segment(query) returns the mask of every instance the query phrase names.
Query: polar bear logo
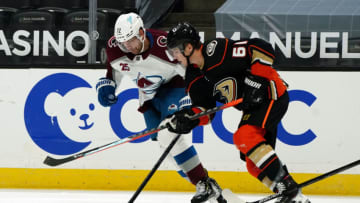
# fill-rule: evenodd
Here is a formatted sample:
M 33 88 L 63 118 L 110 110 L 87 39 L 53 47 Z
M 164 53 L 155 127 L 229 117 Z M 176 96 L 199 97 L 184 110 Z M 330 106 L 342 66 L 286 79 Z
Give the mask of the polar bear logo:
M 52 92 L 46 97 L 44 105 L 44 109 L 47 115 L 51 117 L 53 125 L 58 125 L 63 133 L 68 137 L 74 141 L 79 142 L 87 142 L 92 140 L 91 135 L 94 134 L 95 122 L 95 116 L 97 108 L 96 96 L 96 92 L 92 88 L 80 87 L 81 88 L 76 88 L 68 92 L 63 96 L 56 92 Z

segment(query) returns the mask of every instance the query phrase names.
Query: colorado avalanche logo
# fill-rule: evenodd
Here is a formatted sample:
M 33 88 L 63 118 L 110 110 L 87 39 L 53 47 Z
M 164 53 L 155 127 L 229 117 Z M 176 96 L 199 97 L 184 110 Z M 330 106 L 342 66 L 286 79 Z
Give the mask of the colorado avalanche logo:
M 162 83 L 164 79 L 159 75 L 154 75 L 146 76 L 142 74 L 139 72 L 137 77 L 136 81 L 135 81 L 139 89 L 141 89 L 143 92 L 147 94 L 151 94 L 155 92 Z
M 148 80 L 144 77 L 140 78 L 137 80 L 137 86 L 141 88 L 144 88 L 154 84 L 154 83 L 149 80 Z
M 172 105 L 168 106 L 168 111 L 170 112 L 174 112 L 178 110 L 178 106 L 175 104 L 170 104 Z
M 159 38 L 158 36 L 157 43 L 159 47 L 166 47 L 167 42 L 167 38 L 164 36 L 160 36 Z
M 109 39 L 108 44 L 109 47 L 112 48 L 117 47 L 119 44 L 116 39 L 114 35 L 113 37 Z

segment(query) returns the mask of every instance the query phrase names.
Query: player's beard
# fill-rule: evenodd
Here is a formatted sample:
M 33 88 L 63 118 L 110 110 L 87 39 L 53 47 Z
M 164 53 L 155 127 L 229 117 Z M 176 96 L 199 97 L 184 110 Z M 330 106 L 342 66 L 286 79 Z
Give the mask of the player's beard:
M 146 37 L 142 38 L 140 36 L 136 38 L 138 39 L 136 46 L 135 45 L 134 50 L 136 50 L 136 54 L 135 52 L 131 52 L 136 55 L 139 54 L 143 53 L 145 50 L 144 51 L 145 47 L 145 38 Z
M 141 54 L 141 52 L 143 48 L 141 41 L 139 44 L 138 44 L 134 47 L 128 50 L 133 54 L 136 55 Z
M 129 53 L 129 52 L 135 55 L 137 55 L 141 54 L 144 50 L 144 45 L 145 47 L 144 41 L 143 41 L 139 39 L 135 39 L 137 40 L 135 44 L 130 46 L 128 46 L 121 44 L 121 46 L 120 47 L 122 51 Z

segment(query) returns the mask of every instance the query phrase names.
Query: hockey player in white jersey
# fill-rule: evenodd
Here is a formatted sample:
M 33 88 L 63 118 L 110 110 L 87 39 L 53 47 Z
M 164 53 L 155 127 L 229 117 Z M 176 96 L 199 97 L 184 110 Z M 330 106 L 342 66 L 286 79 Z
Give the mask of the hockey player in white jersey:
M 166 41 L 167 32 L 149 29 L 145 29 L 141 17 L 134 13 L 120 15 L 116 22 L 114 30 L 114 36 L 108 41 L 106 53 L 108 58 L 107 65 L 107 72 L 106 77 L 100 79 L 96 86 L 98 94 L 98 99 L 101 105 L 106 106 L 111 106 L 117 102 L 117 98 L 115 94 L 116 87 L 120 85 L 122 77 L 127 74 L 137 86 L 139 91 L 139 106 L 138 111 L 142 112 L 148 129 L 156 128 L 168 116 L 179 110 L 183 104 L 187 104 L 190 100 L 185 95 L 183 75 L 185 70 L 175 61 L 171 57 L 167 52 Z M 221 203 L 226 203 L 221 194 L 221 189 L 213 178 L 209 178 L 199 159 L 198 155 L 193 145 L 187 140 L 189 136 L 183 135 L 178 141 L 169 154 L 175 159 L 175 165 L 180 175 L 189 180 L 192 184 L 196 185 L 197 191 L 191 202 L 193 203 L 204 202 L 211 199 Z M 176 134 L 169 132 L 166 128 L 156 134 L 151 135 L 151 139 L 158 142 L 161 148 L 166 148 L 169 144 Z

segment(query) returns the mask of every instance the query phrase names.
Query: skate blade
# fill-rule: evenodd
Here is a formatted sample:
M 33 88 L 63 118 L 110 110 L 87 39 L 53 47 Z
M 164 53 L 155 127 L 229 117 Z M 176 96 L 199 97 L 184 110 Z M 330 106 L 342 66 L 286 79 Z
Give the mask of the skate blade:
M 223 189 L 222 192 L 223 197 L 227 200 L 228 203 L 246 203 L 245 201 L 241 199 L 229 189 Z

